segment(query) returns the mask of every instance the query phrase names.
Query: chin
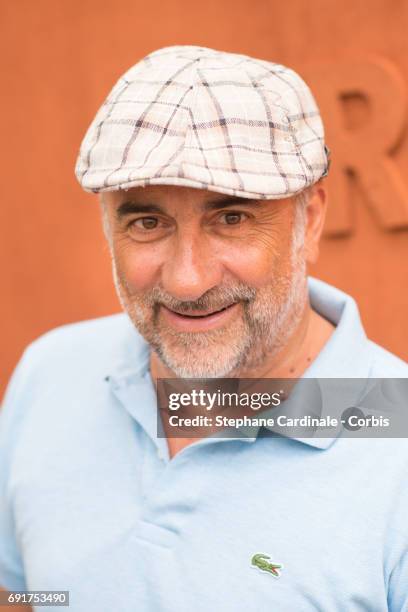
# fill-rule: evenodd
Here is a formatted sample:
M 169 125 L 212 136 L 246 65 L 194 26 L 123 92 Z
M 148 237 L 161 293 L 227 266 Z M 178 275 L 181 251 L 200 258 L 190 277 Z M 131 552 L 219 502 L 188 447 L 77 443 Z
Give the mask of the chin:
M 224 354 L 223 358 L 218 360 L 215 354 L 212 359 L 208 353 L 202 358 L 193 352 L 175 355 L 159 347 L 155 349 L 160 360 L 179 378 L 224 378 L 230 376 L 232 372 L 237 370 L 240 362 L 240 358 L 234 355 L 226 359 Z

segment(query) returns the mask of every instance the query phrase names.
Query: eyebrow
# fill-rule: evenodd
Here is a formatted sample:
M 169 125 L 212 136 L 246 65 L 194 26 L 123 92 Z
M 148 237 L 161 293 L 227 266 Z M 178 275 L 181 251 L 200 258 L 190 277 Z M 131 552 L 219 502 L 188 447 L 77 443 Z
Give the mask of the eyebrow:
M 162 213 L 166 212 L 159 206 L 154 204 L 144 204 L 130 201 L 126 201 L 119 205 L 116 211 L 116 216 L 117 220 L 121 220 L 125 216 L 136 213 Z
M 248 198 L 240 197 L 229 197 L 229 198 L 207 202 L 204 206 L 205 210 L 218 210 L 223 208 L 235 206 L 237 205 L 248 206 L 248 205 L 253 206 L 259 205 L 259 200 L 252 200 Z
M 161 207 L 159 205 L 147 203 L 140 203 L 132 201 L 126 201 L 119 205 L 116 211 L 116 218 L 119 220 L 128 215 L 136 213 L 157 213 L 165 214 L 165 210 Z M 204 210 L 217 210 L 238 205 L 253 206 L 259 206 L 259 201 L 241 197 L 229 197 L 225 199 L 206 202 L 204 205 Z

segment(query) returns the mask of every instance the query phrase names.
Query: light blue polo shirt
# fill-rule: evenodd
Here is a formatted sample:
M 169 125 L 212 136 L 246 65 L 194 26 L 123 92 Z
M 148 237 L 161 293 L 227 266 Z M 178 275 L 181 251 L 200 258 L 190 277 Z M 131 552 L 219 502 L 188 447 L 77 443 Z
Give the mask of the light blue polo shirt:
M 148 368 L 148 348 L 124 313 L 51 330 L 28 347 L 17 367 L 7 393 L 0 429 L 0 585 L 9 589 L 70 590 L 70 609 L 76 612 L 307 612 L 408 611 L 408 444 L 406 439 L 290 439 L 275 435 L 252 438 L 199 440 L 169 460 L 166 440 L 156 437 L 156 400 Z M 309 280 L 312 307 L 336 325 L 335 332 L 305 375 L 316 377 L 408 377 L 408 365 L 366 339 L 355 302 L 341 291 L 314 279 Z M 250 564 L 256 553 L 267 554 L 271 562 L 281 566 L 279 578 Z

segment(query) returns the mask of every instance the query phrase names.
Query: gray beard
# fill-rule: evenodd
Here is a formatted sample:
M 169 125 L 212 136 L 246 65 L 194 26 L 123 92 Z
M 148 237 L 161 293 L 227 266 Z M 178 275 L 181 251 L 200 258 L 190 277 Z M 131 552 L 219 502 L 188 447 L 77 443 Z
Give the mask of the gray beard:
M 227 351 L 225 329 L 210 330 L 204 333 L 180 332 L 167 328 L 164 340 L 157 326 L 157 303 L 149 306 L 155 311 L 152 321 L 147 320 L 142 307 L 133 301 L 126 284 L 119 277 L 113 261 L 113 273 L 116 290 L 123 309 L 127 312 L 134 325 L 156 353 L 159 358 L 178 378 L 205 378 L 236 377 L 242 372 L 247 373 L 261 367 L 267 358 L 277 353 L 284 347 L 299 324 L 303 314 L 307 298 L 306 267 L 303 259 L 297 257 L 292 260 L 292 274 L 290 278 L 280 279 L 279 292 L 284 299 L 275 300 L 259 295 L 264 291 L 244 287 L 240 288 L 246 296 L 251 295 L 243 303 L 243 322 L 235 332 L 228 336 Z M 203 308 L 202 302 L 196 301 L 196 309 Z M 259 299 L 263 300 L 259 308 Z

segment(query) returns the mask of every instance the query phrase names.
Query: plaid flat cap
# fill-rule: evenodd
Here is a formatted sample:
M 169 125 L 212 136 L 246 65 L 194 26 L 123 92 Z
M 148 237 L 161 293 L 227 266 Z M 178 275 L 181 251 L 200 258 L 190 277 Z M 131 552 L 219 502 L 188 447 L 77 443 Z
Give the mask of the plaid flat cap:
M 263 199 L 274 199 L 293 196 L 326 175 L 328 170 L 328 151 L 324 143 L 324 130 L 317 105 L 308 87 L 294 71 L 282 65 L 250 57 L 197 46 L 168 46 L 152 52 L 127 71 L 118 81 L 97 113 L 83 140 L 75 169 L 77 179 L 85 190 L 95 193 L 155 184 L 166 184 L 194 187 L 236 196 Z

